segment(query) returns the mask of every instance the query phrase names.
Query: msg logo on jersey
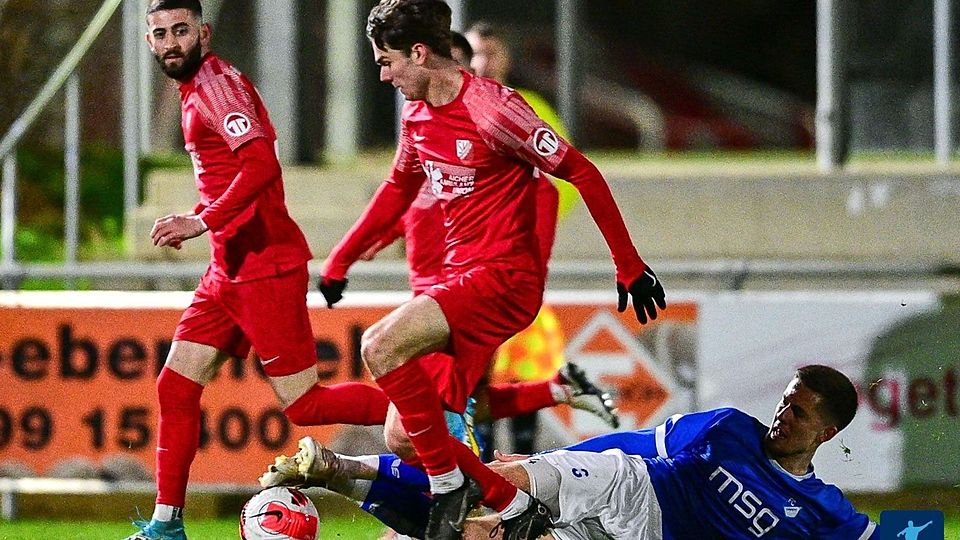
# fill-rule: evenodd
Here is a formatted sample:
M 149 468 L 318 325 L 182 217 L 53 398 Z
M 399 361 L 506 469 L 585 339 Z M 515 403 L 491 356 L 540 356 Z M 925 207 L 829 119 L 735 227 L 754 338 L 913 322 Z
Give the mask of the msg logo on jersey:
M 765 507 L 763 502 L 749 490 L 743 490 L 743 484 L 723 467 L 719 467 L 708 477 L 711 482 L 720 475 L 723 480 L 716 490 L 723 497 L 730 493 L 727 503 L 731 505 L 741 514 L 750 521 L 749 530 L 755 537 L 759 538 L 774 528 L 779 523 L 779 519 L 772 511 Z
M 443 200 L 451 200 L 457 197 L 469 194 L 475 190 L 476 169 L 428 160 L 424 160 L 423 168 L 431 184 L 432 191 L 437 198 Z
M 236 112 L 227 114 L 223 122 L 223 126 L 228 135 L 235 137 L 239 137 L 249 132 L 251 128 L 251 122 L 248 117 L 243 114 Z
M 559 149 L 560 144 L 558 136 L 551 130 L 547 128 L 539 128 L 534 132 L 533 139 L 533 146 L 536 152 L 542 156 L 547 157 L 554 155 Z

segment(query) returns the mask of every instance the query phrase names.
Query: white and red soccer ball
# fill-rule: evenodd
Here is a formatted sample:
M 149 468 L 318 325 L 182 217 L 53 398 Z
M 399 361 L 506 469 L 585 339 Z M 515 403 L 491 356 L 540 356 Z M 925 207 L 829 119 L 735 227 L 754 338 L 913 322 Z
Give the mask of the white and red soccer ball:
M 313 502 L 299 489 L 288 487 L 272 487 L 257 493 L 243 507 L 240 517 L 240 535 L 243 540 L 316 540 L 319 530 L 319 514 Z

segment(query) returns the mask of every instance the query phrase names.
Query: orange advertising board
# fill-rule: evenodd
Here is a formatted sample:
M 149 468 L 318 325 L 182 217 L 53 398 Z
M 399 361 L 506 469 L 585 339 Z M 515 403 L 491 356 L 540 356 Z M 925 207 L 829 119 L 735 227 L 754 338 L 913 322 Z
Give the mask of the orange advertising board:
M 48 474 L 56 465 L 81 456 L 97 464 L 115 455 L 131 457 L 149 471 L 153 471 L 157 410 L 154 382 L 168 351 L 173 330 L 190 298 L 190 293 L 0 293 L 0 463 L 21 463 L 38 475 Z M 191 482 L 252 484 L 277 454 L 294 452 L 297 439 L 308 434 L 328 442 L 336 437 L 339 426 L 300 428 L 287 423 L 270 387 L 259 370 L 255 357 L 228 361 L 204 391 L 201 446 L 191 472 Z M 396 293 L 352 293 L 342 307 L 331 310 L 321 307 L 323 300 L 310 294 L 311 313 L 321 381 L 328 383 L 370 379 L 358 355 L 361 332 L 409 296 Z M 634 336 L 644 332 L 632 317 L 618 314 L 609 304 L 572 299 L 554 304 L 566 336 L 584 336 L 585 325 L 594 324 L 598 313 L 619 322 L 618 326 Z M 696 318 L 696 307 L 691 304 L 672 306 L 657 323 L 691 324 Z M 584 346 L 584 351 L 614 351 L 623 344 L 599 331 Z M 603 381 L 613 384 L 631 370 L 615 370 Z M 635 377 L 623 385 L 642 384 Z

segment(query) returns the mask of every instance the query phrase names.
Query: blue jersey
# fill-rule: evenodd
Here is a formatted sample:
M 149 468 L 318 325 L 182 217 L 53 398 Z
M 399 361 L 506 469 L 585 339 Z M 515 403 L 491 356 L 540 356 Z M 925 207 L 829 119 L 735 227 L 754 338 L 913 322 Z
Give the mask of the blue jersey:
M 603 435 L 572 446 L 567 449 L 598 452 L 613 448 L 644 458 L 662 514 L 664 540 L 699 539 L 791 539 L 862 540 L 879 538 L 876 526 L 863 514 L 857 513 L 839 489 L 816 478 L 812 469 L 802 476 L 792 475 L 764 454 L 762 442 L 768 428 L 756 419 L 736 409 L 726 408 L 685 415 L 676 415 L 654 429 Z

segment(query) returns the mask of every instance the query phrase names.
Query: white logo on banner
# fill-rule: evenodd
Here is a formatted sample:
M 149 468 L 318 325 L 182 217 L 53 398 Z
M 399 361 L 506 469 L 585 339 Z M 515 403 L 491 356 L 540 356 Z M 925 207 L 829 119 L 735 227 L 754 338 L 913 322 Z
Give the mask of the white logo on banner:
M 224 118 L 223 127 L 228 134 L 234 137 L 239 137 L 249 132 L 251 128 L 251 122 L 248 117 L 240 113 L 235 112 L 229 114 Z
M 547 128 L 538 128 L 533 136 L 533 145 L 536 152 L 545 157 L 553 156 L 559 149 L 559 138 L 553 131 Z

